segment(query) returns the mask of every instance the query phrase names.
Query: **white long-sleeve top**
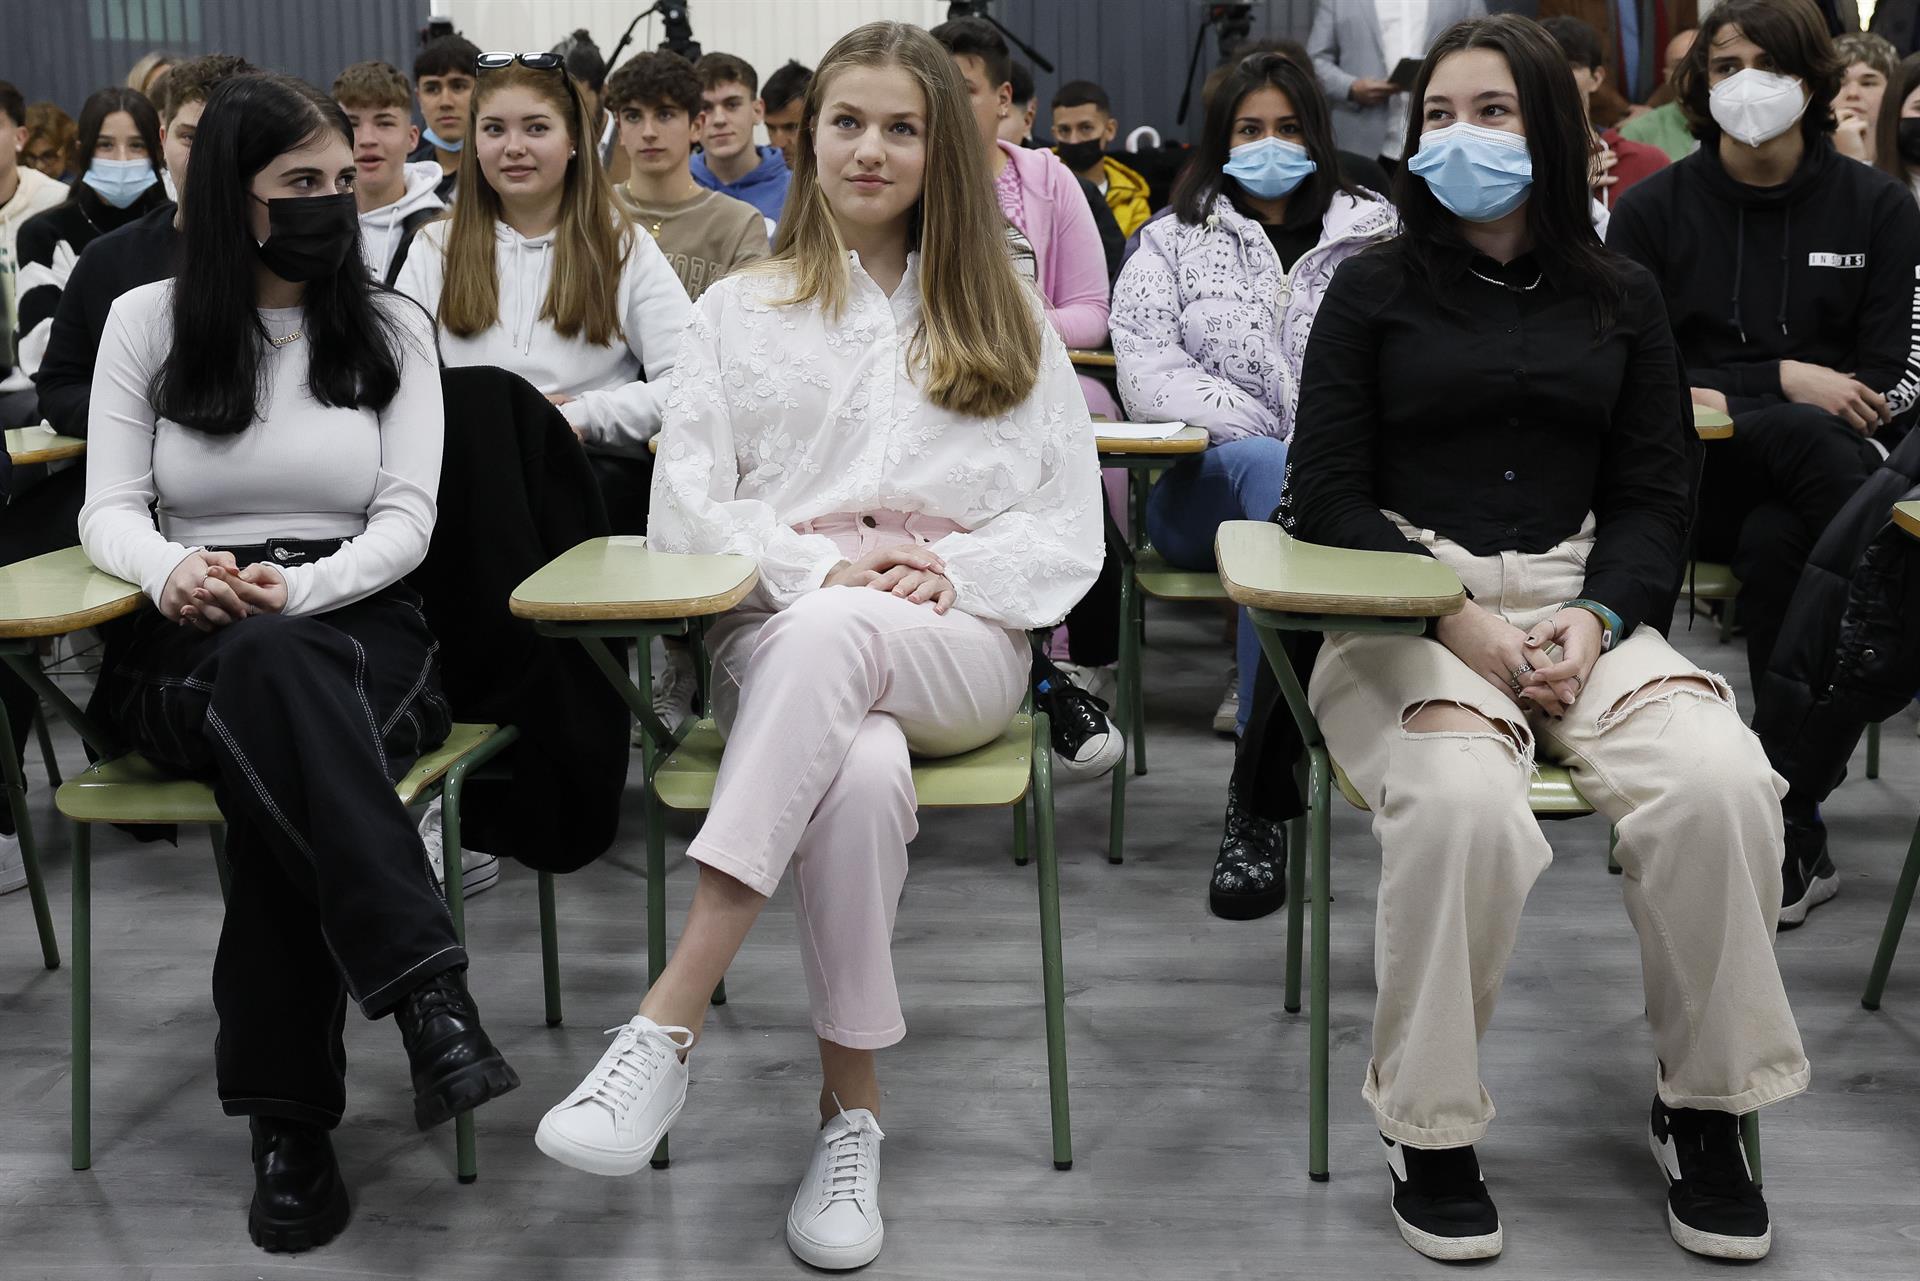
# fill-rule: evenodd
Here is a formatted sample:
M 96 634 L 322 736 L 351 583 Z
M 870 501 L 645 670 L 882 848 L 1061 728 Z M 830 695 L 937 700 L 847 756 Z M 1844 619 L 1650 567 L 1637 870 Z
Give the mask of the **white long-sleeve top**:
M 287 615 L 323 613 L 368 597 L 400 580 L 424 560 L 436 517 L 436 498 L 445 430 L 442 392 L 431 320 L 404 297 L 381 296 L 402 329 L 400 389 L 384 411 L 323 406 L 307 390 L 310 343 L 303 337 L 263 354 L 263 386 L 254 423 L 235 435 L 206 434 L 157 416 L 147 390 L 173 341 L 171 280 L 133 288 L 113 303 L 99 347 L 90 403 L 86 501 L 78 520 L 81 544 L 95 566 L 136 583 L 157 605 L 170 574 L 187 555 L 208 546 L 252 546 L 277 538 L 350 540 L 332 554 L 307 564 L 284 568 Z M 283 336 L 301 329 L 302 309 L 262 309 L 259 313 L 269 335 Z
M 789 284 L 779 271 L 749 271 L 716 282 L 694 307 L 670 386 L 651 499 L 649 544 L 663 551 L 748 554 L 758 561 L 763 595 L 781 609 L 818 587 L 843 556 L 830 537 L 795 532 L 794 525 L 828 515 L 890 510 L 946 518 L 965 528 L 929 545 L 945 562 L 958 609 L 1014 629 L 1057 624 L 1095 581 L 1104 554 L 1098 466 L 1090 417 L 1061 340 L 1042 322 L 1043 351 L 1038 381 L 1026 401 L 996 418 L 977 418 L 938 408 L 924 397 L 906 351 L 921 318 L 915 260 L 890 299 L 850 254 L 851 296 L 841 318 L 830 322 L 816 305 L 774 306 Z
M 594 451 L 640 456 L 661 422 L 661 383 L 673 368 L 678 341 L 691 306 L 684 286 L 650 235 L 633 234 L 620 277 L 616 304 L 622 335 L 606 346 L 591 345 L 582 334 L 565 340 L 541 317 L 552 279 L 555 232 L 529 239 L 502 222 L 495 225 L 499 318 L 491 328 L 466 339 L 441 329 L 441 356 L 449 366 L 492 365 L 519 374 L 543 393 L 571 396 L 561 411 Z M 437 316 L 444 279 L 445 243 L 452 222 L 443 220 L 420 228 L 394 286 L 420 303 L 431 316 Z

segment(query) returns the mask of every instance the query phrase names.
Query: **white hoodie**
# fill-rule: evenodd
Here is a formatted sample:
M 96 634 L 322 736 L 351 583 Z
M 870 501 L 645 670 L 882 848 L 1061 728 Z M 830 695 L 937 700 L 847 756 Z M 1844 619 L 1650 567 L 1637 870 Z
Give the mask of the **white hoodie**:
M 550 289 L 554 233 L 527 239 L 502 222 L 495 225 L 499 318 L 491 328 L 466 339 L 439 328 L 442 359 L 447 366 L 492 365 L 519 374 L 543 393 L 571 396 L 561 411 L 591 450 L 644 457 L 647 442 L 659 428 L 666 378 L 674 365 L 681 334 L 691 315 L 691 303 L 675 272 L 649 235 L 633 233 L 618 286 L 617 311 L 623 337 L 606 346 L 591 346 L 582 335 L 563 339 L 540 314 Z M 451 221 L 439 221 L 420 228 L 394 285 L 437 318 L 444 276 L 444 247 Z
M 384 282 L 395 254 L 403 241 L 405 220 L 420 210 L 446 208 L 434 190 L 442 176 L 438 163 L 431 161 L 404 164 L 404 191 L 400 198 L 390 204 L 359 214 L 362 254 L 373 280 Z

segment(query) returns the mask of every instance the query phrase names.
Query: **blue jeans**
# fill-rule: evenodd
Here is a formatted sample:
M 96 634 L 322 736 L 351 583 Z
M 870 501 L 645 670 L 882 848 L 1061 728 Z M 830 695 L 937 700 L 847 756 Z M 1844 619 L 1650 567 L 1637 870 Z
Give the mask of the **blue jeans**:
M 1179 461 L 1154 484 L 1147 502 L 1146 527 L 1149 540 L 1171 566 L 1189 570 L 1215 569 L 1214 541 L 1219 524 L 1229 520 L 1268 520 L 1279 503 L 1285 479 L 1287 444 L 1276 438 L 1258 435 L 1212 446 L 1205 453 Z M 1237 654 L 1240 710 L 1235 733 L 1243 732 L 1253 699 L 1253 681 L 1262 660 L 1257 638 L 1244 609 L 1238 610 Z

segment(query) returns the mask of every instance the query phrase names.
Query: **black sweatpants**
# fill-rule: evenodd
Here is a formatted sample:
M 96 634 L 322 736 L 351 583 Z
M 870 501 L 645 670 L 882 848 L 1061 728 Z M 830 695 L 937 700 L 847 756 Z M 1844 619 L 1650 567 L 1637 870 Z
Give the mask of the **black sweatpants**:
M 1787 404 L 1735 415 L 1733 437 L 1707 445 L 1697 524 L 1695 557 L 1729 564 L 1741 584 L 1737 611 L 1746 630 L 1750 672 L 1755 683 L 1765 671 L 1789 604 L 1814 541 L 1881 460 L 1877 450 L 1837 418 L 1814 406 Z
M 144 612 L 110 661 L 100 704 L 130 744 L 166 768 L 211 779 L 227 821 L 231 890 L 211 980 L 220 1029 L 215 1051 L 218 1094 L 228 1115 L 269 1115 L 332 1128 L 345 1110 L 343 1016 L 350 995 L 369 1019 L 383 1016 L 424 981 L 468 963 L 414 824 L 392 789 L 421 753 L 444 741 L 452 720 L 439 688 L 434 643 L 412 589 L 399 584 L 364 600 L 318 616 L 257 615 L 207 634 Z
M 644 535 L 647 531 L 653 463 L 652 456 L 631 457 L 622 455 L 589 453 L 589 462 L 601 492 L 609 521 L 609 533 L 615 535 Z
M 45 470 L 38 467 L 16 469 L 14 476 L 16 486 L 29 479 L 29 485 L 0 509 L 0 564 L 10 564 L 77 544 L 77 516 L 84 499 L 85 472 L 83 466 L 75 466 L 32 480 L 28 474 Z M 23 752 L 39 705 L 38 695 L 9 667 L 0 663 L 0 702 L 4 704 L 12 735 L 12 749 L 18 757 Z M 0 803 L 0 833 L 12 834 L 16 825 L 10 807 Z
M 1116 663 L 1119 655 L 1120 603 L 1124 548 L 1125 544 L 1112 514 L 1103 485 L 1101 489 L 1105 553 L 1101 568 L 1093 585 L 1067 615 L 1065 621 L 1068 628 L 1067 645 L 1070 661 L 1080 666 L 1103 667 Z

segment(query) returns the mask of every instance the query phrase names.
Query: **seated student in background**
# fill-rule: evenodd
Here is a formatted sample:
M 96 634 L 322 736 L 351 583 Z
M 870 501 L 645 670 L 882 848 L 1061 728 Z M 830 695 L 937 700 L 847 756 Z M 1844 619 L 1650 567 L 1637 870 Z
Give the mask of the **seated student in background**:
M 776 146 L 761 147 L 754 143 L 754 128 L 761 121 L 763 105 L 758 95 L 758 75 L 746 61 L 726 53 L 707 53 L 694 66 L 701 81 L 707 110 L 701 139 L 703 151 L 691 162 L 694 179 L 702 186 L 750 203 L 767 219 L 769 240 L 781 216 L 791 176 L 783 151 Z
M 688 313 L 688 295 L 651 236 L 640 234 L 614 204 L 593 146 L 587 104 L 555 54 L 488 55 L 477 76 L 466 128 L 472 147 L 464 154 L 452 216 L 422 229 L 395 285 L 420 303 L 439 323 L 441 358 L 449 366 L 492 365 L 520 374 L 558 406 L 590 454 L 615 534 L 644 533 L 652 468 L 647 442 L 660 425 L 662 387 Z
M 173 275 L 181 237 L 182 210 L 165 203 L 122 227 L 99 237 L 76 260 L 52 318 L 47 343 L 35 376 L 42 415 L 61 435 L 86 436 L 96 356 L 112 302 L 132 288 Z M 192 142 L 208 95 L 225 80 L 256 70 L 247 61 L 233 55 L 211 54 L 178 61 L 161 81 L 161 101 L 157 104 L 164 164 L 177 194 L 186 192 Z
M 801 116 L 813 71 L 791 59 L 768 77 L 762 89 L 763 121 L 771 145 L 780 150 L 789 170 L 796 166 L 795 150 L 801 123 Z
M 1876 166 L 1902 185 L 1920 202 L 1920 54 L 1901 60 L 1883 97 L 1877 124 Z
M 144 96 L 121 85 L 95 91 L 82 106 L 77 141 L 88 161 L 66 202 L 36 215 L 20 228 L 17 247 L 18 369 L 30 376 L 37 371 L 51 336 L 53 318 L 78 256 L 97 238 L 170 205 L 161 178 L 164 170 L 158 113 Z
M 1692 153 L 1699 145 L 1686 114 L 1674 92 L 1674 76 L 1698 36 L 1698 28 L 1689 28 L 1672 35 L 1663 53 L 1661 84 L 1649 98 L 1648 109 L 1632 115 L 1616 127 L 1623 138 L 1660 147 L 1674 162 Z
M 12 84 L 0 80 L 0 427 L 15 427 L 39 420 L 33 384 L 25 371 L 14 367 L 14 340 L 17 333 L 19 292 L 16 286 L 17 236 L 21 227 L 36 214 L 63 204 L 71 194 L 64 184 L 20 162 L 20 152 L 26 140 L 25 107 L 22 96 Z
M 1010 113 L 1000 122 L 996 132 L 999 138 L 1016 146 L 1033 146 L 1033 128 L 1037 115 L 1038 97 L 1031 67 L 1021 60 L 1011 59 L 1009 66 L 1009 83 L 1012 97 Z
M 1258 53 L 1279 53 L 1312 73 L 1315 65 L 1304 45 L 1295 40 L 1275 37 L 1264 37 L 1235 44 L 1232 60 L 1214 69 L 1202 84 L 1202 110 L 1208 109 L 1219 88 L 1234 71 L 1238 61 Z M 1375 159 L 1350 151 L 1336 149 L 1337 166 L 1342 180 L 1355 187 L 1384 196 L 1391 191 L 1391 180 L 1385 168 Z M 1170 216 L 1170 209 L 1159 209 L 1155 217 Z
M 418 228 L 440 216 L 446 207 L 436 191 L 443 174 L 433 161 L 408 162 L 406 158 L 419 141 L 419 128 L 411 123 L 407 80 L 391 65 L 376 60 L 357 63 L 347 68 L 334 82 L 332 91 L 353 129 L 356 175 L 354 192 L 359 213 L 361 253 L 371 277 L 389 287 L 395 282 Z
M 19 159 L 21 163 L 59 181 L 70 184 L 78 179 L 82 170 L 75 155 L 78 132 L 76 122 L 52 101 L 41 100 L 27 105 L 25 109 L 26 140 L 20 150 Z
M 351 131 L 338 106 L 314 87 L 283 76 L 240 76 L 214 90 L 198 126 L 179 275 L 134 289 L 114 303 L 101 345 L 79 538 L 93 564 L 139 585 L 153 605 L 117 636 L 95 700 L 130 745 L 170 770 L 212 780 L 224 814 L 231 885 L 211 983 L 220 1026 L 214 1049 L 217 1090 L 227 1115 L 249 1117 L 255 1186 L 247 1221 L 252 1240 L 270 1253 L 322 1246 L 345 1226 L 350 1204 L 329 1137 L 345 1111 L 343 1022 L 349 997 L 369 1019 L 393 1015 L 410 1061 L 416 1124 L 424 1130 L 516 1087 L 518 1079 L 482 1029 L 464 977 L 468 961 L 395 783 L 451 726 L 418 596 L 402 581 L 428 552 L 445 429 L 432 323 L 411 301 L 373 285 L 357 260 Z
M 1716 1258 L 1757 1259 L 1771 1246 L 1769 1215 L 1742 1153 L 1738 1116 L 1805 1090 L 1810 1073 L 1773 953 L 1781 836 L 1777 780 L 1723 681 L 1688 662 L 1665 641 L 1685 558 L 1693 434 L 1675 347 L 1655 279 L 1601 245 L 1587 220 L 1587 127 L 1561 51 L 1532 21 L 1507 14 L 1451 27 L 1432 49 L 1412 92 L 1409 156 L 1395 187 L 1404 233 L 1339 268 L 1313 325 L 1300 394 L 1285 521 L 1300 539 L 1342 547 L 1431 555 L 1458 573 L 1471 597 L 1423 637 L 1327 632 L 1307 692 L 1331 751 L 1370 806 L 1382 853 L 1375 949 L 1378 995 L 1364 1092 L 1385 1142 L 1397 1225 L 1410 1246 L 1436 1260 L 1484 1259 L 1502 1251 L 1503 1231 L 1473 1150 L 1495 1114 L 1477 1065 L 1528 892 L 1552 854 L 1527 801 L 1534 760 L 1566 765 L 1583 795 L 1616 827 L 1628 914 L 1638 934 L 1657 1071 L 1650 1140 L 1667 1188 L 1667 1226 L 1682 1248 Z
M 1671 163 L 1665 152 L 1650 144 L 1633 142 L 1622 137 L 1616 128 L 1594 129 L 1599 145 L 1593 159 L 1592 196 L 1610 210 L 1637 182 Z M 1546 19 L 1541 25 L 1566 56 L 1588 119 L 1593 123 L 1594 94 L 1604 86 L 1607 71 L 1605 54 L 1597 30 L 1578 18 L 1562 16 Z
M 617 204 L 640 229 L 651 235 L 691 298 L 697 300 L 709 285 L 743 265 L 768 256 L 765 221 L 753 205 L 698 185 L 689 169 L 691 149 L 706 119 L 700 82 L 690 62 L 669 51 L 638 54 L 621 67 L 606 84 L 605 100 L 618 125 L 620 148 L 630 159 L 630 177 L 613 188 Z
M 610 182 L 616 185 L 627 178 L 627 156 L 619 143 L 617 123 L 605 102 L 604 89 L 609 69 L 604 56 L 586 28 L 575 30 L 551 50 L 562 56 L 568 73 L 578 86 L 587 105 L 591 124 L 589 135 L 596 140 L 595 145 L 603 170 Z
M 1201 140 L 1174 190 L 1173 216 L 1149 222 L 1114 291 L 1112 333 L 1121 398 L 1132 421 L 1184 421 L 1207 428 L 1212 445 L 1204 454 L 1177 462 L 1154 484 L 1145 514 L 1151 543 L 1175 566 L 1211 570 L 1215 535 L 1222 520 L 1267 520 L 1280 503 L 1303 358 L 1317 307 L 1338 264 L 1396 232 L 1393 207 L 1345 182 L 1335 159 L 1328 108 L 1310 69 L 1276 52 L 1241 57 L 1211 98 Z M 1214 914 L 1238 920 L 1262 916 L 1284 903 L 1286 853 L 1279 824 L 1252 817 L 1230 787 L 1225 838 L 1212 876 L 1209 901 Z M 1244 731 L 1262 651 L 1244 612 L 1239 610 L 1237 731 Z
M 436 38 L 424 44 L 414 59 L 413 71 L 421 118 L 425 121 L 420 144 L 407 159 L 413 162 L 434 161 L 443 174 L 435 192 L 444 203 L 453 201 L 462 151 L 466 144 L 470 100 L 475 84 L 475 60 L 481 50 L 465 38 L 456 34 Z
M 906 1035 L 889 946 L 916 823 L 911 758 L 966 752 L 1001 735 L 1029 688 L 1028 629 L 1054 623 L 1093 581 L 1103 554 L 1092 429 L 1065 352 L 1008 255 L 966 89 L 947 53 L 916 26 L 880 21 L 850 32 L 824 56 L 809 92 L 790 205 L 773 259 L 716 283 L 696 305 L 667 404 L 649 541 L 671 553 L 749 552 L 760 565 L 755 595 L 709 628 L 718 716 L 728 740 L 710 810 L 689 852 L 701 872 L 691 908 L 667 966 L 588 1077 L 541 1119 L 535 1142 L 556 1161 L 603 1176 L 637 1173 L 680 1114 L 709 999 L 777 885 L 790 876 L 823 1078 L 812 1155 L 785 1223 L 788 1246 L 808 1265 L 841 1271 L 875 1259 L 885 1236 L 878 1203 L 881 1094 L 874 1053 Z
M 1100 348 L 1108 344 L 1109 289 L 1104 256 L 1090 206 L 1105 203 L 1048 151 L 1017 147 L 998 137 L 998 126 L 1012 113 L 1011 56 L 1001 33 L 981 18 L 962 18 L 935 26 L 930 33 L 950 53 L 964 81 L 979 135 L 986 146 L 984 161 L 1004 223 L 1011 225 L 1031 249 L 1033 274 L 1050 325 L 1070 349 Z M 1106 716 L 1104 703 L 1072 681 L 1054 682 L 1045 664 L 1036 668 L 1036 679 L 1059 696 L 1050 708 L 1057 767 L 1070 778 L 1097 778 L 1125 753 L 1124 736 Z M 1117 662 L 1120 560 L 1110 557 L 1093 592 L 1088 592 L 1068 617 L 1068 647 L 1077 680 L 1087 680 Z M 1078 381 L 1090 412 L 1116 419 L 1122 414 L 1105 384 L 1083 374 Z
M 1116 138 L 1117 126 L 1107 94 L 1099 85 L 1083 79 L 1063 85 L 1051 102 L 1051 128 L 1056 153 L 1071 171 L 1095 186 L 1114 215 L 1123 237 L 1131 237 L 1152 214 L 1145 177 L 1106 152 Z
M 1840 90 L 1833 101 L 1837 126 L 1833 136 L 1836 149 L 1844 155 L 1872 166 L 1877 163 L 1877 130 L 1880 107 L 1899 58 L 1892 44 L 1880 35 L 1856 32 L 1835 37 L 1834 50 L 1844 65 Z
M 1724 0 L 1703 23 L 1700 38 L 1677 73 L 1680 98 L 1703 144 L 1695 154 L 1644 181 L 1616 208 L 1608 244 L 1652 270 L 1662 287 L 1693 401 L 1733 414 L 1734 436 L 1708 447 L 1695 527 L 1695 555 L 1729 564 L 1740 581 L 1739 617 L 1746 630 L 1750 678 L 1764 674 L 1786 609 L 1814 541 L 1902 433 L 1920 390 L 1920 341 L 1914 316 L 1920 305 L 1920 214 L 1910 192 L 1877 170 L 1841 157 L 1832 146 L 1832 103 L 1842 68 L 1812 0 Z M 1797 841 L 1788 850 L 1782 918 L 1793 924 L 1838 888 L 1830 863 Z

